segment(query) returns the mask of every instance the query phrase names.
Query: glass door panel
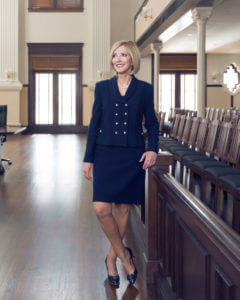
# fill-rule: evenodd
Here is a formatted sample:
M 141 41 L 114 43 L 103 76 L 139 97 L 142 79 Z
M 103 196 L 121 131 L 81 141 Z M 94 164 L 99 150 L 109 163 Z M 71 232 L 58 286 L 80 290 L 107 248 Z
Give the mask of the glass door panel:
M 196 81 L 197 79 L 197 75 L 195 74 L 181 74 L 180 77 L 181 86 L 180 93 L 180 101 L 181 109 L 196 110 L 197 110 L 197 85 Z
M 35 123 L 38 125 L 49 125 L 53 124 L 53 74 L 51 73 L 36 73 L 35 80 Z
M 62 73 L 58 74 L 58 119 L 59 125 L 75 125 L 76 123 L 76 74 L 74 73 Z
M 171 108 L 175 107 L 175 74 L 160 74 L 159 77 L 159 95 L 160 99 L 159 104 L 159 111 L 167 112 L 166 113 L 166 118 L 168 117 Z

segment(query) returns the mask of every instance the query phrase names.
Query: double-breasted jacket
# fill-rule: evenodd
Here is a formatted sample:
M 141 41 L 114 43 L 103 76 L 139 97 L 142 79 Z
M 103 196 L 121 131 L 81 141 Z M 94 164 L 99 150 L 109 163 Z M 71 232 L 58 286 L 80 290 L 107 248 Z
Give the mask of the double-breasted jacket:
M 148 138 L 148 145 L 146 151 L 151 151 L 158 152 L 158 145 L 159 125 L 154 111 L 153 92 L 153 87 L 149 83 L 139 80 L 133 75 L 132 79 L 125 95 L 123 96 L 120 94 L 117 83 L 117 77 L 116 77 L 96 83 L 95 94 L 95 99 L 93 107 L 91 120 L 89 125 L 87 143 L 84 159 L 85 162 L 94 162 L 94 154 L 96 145 L 116 146 L 127 147 L 144 147 L 145 143 L 143 133 L 143 115 L 145 121 L 144 125 L 147 130 Z

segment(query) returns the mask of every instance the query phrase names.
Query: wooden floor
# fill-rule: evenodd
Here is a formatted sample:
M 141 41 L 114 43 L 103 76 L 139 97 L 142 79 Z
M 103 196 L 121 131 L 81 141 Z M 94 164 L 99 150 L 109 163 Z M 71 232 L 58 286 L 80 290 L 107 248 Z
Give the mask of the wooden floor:
M 104 261 L 109 245 L 107 240 L 99 227 L 96 217 L 93 213 L 91 201 L 92 193 L 92 183 L 83 178 L 82 171 L 82 161 L 85 148 L 86 139 L 85 135 L 23 135 L 9 137 L 3 148 L 3 156 L 11 159 L 13 163 L 11 167 L 6 165 L 6 173 L 0 177 L 0 300 L 92 300 L 117 299 L 153 299 L 146 295 L 144 284 L 140 275 L 135 287 L 129 287 L 124 270 L 118 265 L 121 282 L 119 289 L 110 288 L 106 280 L 106 272 Z

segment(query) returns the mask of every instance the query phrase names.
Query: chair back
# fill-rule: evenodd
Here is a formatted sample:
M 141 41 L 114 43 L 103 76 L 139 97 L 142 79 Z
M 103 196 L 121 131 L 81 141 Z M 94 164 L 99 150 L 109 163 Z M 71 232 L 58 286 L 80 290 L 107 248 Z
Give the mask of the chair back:
M 230 122 L 221 122 L 220 125 L 220 129 L 217 141 L 217 144 L 214 152 L 214 156 L 216 156 L 220 159 L 223 159 L 225 155 L 228 150 L 230 141 L 230 136 L 231 126 L 232 126 Z
M 186 116 L 185 115 L 181 115 L 180 119 L 179 126 L 177 134 L 177 138 L 179 142 L 180 141 L 182 137 L 183 133 L 186 120 Z
M 235 165 L 237 164 L 238 156 L 239 156 L 240 140 L 240 125 L 236 124 L 232 124 L 231 129 L 231 137 L 230 146 L 224 158 L 224 160 Z
M 189 137 L 188 144 L 193 148 L 195 148 L 197 136 L 200 123 L 201 119 L 200 117 L 194 117 L 192 121 L 192 124 Z
M 208 130 L 208 128 L 209 120 L 205 119 L 202 119 L 200 123 L 198 132 L 197 137 L 196 144 L 197 150 L 201 152 L 205 152 L 204 149 L 206 138 Z
M 161 135 L 163 132 L 164 124 L 166 113 L 167 112 L 160 112 L 159 115 L 159 131 Z
M 219 126 L 219 122 L 218 120 L 214 120 L 211 122 L 209 122 L 209 126 L 208 127 L 206 141 L 205 139 L 204 151 L 209 153 L 211 156 L 213 153 L 216 142 L 216 139 L 218 131 Z
M 191 128 L 192 126 L 193 118 L 189 116 L 185 118 L 187 119 L 186 120 L 184 129 L 182 137 L 182 139 L 181 139 L 184 144 L 188 144 L 190 133 Z
M 177 134 L 180 121 L 181 114 L 180 116 L 180 114 L 176 114 L 174 118 L 172 129 L 171 134 L 170 132 L 170 136 L 176 139 L 177 139 Z
M 0 127 L 5 127 L 7 124 L 7 105 L 0 105 Z

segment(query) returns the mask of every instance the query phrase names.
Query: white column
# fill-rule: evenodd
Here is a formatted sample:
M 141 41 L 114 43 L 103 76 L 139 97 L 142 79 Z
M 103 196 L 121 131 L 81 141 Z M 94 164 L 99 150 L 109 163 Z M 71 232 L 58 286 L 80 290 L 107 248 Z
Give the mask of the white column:
M 22 86 L 19 81 L 18 74 L 18 29 L 19 31 L 18 18 L 19 14 L 18 7 L 18 0 L 0 0 L 0 87 L 4 87 L 9 88 L 18 89 Z
M 151 49 L 154 55 L 154 107 L 157 112 L 158 112 L 159 108 L 158 109 L 159 105 L 159 81 L 160 63 L 160 49 L 162 48 L 162 44 L 161 42 L 157 42 L 155 43 L 151 43 Z
M 92 80 L 89 87 L 94 87 L 95 82 L 105 78 L 109 77 L 110 71 L 109 57 L 110 47 L 110 0 L 92 0 L 92 14 L 93 18 L 92 35 L 93 38 L 92 43 L 92 50 L 93 48 L 92 55 L 93 60 L 92 73 Z
M 18 43 L 19 35 L 19 0 L 0 0 L 0 105 L 8 105 L 7 125 L 20 125 L 20 92 L 22 88 L 22 85 L 19 80 L 18 65 L 19 41 Z
M 197 114 L 200 118 L 205 116 L 205 107 L 206 87 L 206 56 L 205 58 L 206 52 L 206 23 L 209 18 L 210 17 L 212 12 L 212 8 L 210 7 L 198 7 L 192 10 L 192 16 L 197 25 L 197 90 Z

